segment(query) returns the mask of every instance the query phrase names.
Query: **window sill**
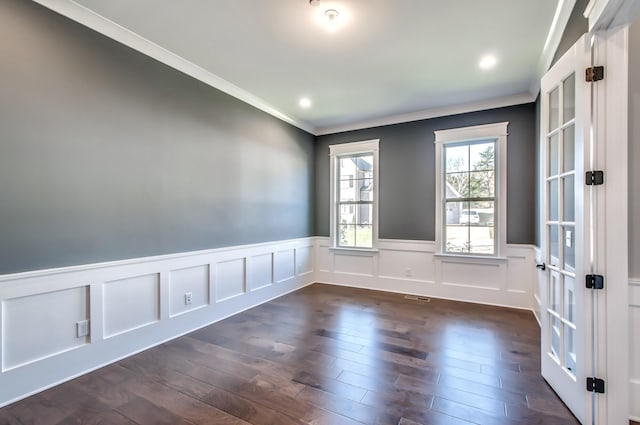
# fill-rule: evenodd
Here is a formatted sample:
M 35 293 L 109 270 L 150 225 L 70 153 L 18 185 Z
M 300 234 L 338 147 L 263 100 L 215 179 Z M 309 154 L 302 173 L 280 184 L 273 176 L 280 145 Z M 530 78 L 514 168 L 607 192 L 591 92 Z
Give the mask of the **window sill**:
M 452 260 L 460 262 L 464 262 L 467 261 L 475 263 L 505 263 L 508 261 L 508 257 L 496 256 L 468 255 L 455 254 L 450 253 L 436 253 L 433 258 L 439 259 L 443 259 Z
M 378 254 L 379 250 L 375 248 L 357 248 L 335 247 L 329 247 L 329 250 L 337 252 L 341 254 L 352 255 L 373 255 Z

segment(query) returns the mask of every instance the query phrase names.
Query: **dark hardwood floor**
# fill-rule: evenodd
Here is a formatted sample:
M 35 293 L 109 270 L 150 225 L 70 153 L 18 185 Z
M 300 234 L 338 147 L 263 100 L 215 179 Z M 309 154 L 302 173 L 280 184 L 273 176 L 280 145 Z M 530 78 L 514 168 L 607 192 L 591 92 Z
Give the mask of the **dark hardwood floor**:
M 401 295 L 316 284 L 116 363 L 1 409 L 0 424 L 181 424 L 332 425 L 501 424 L 574 424 L 578 423 L 540 376 L 539 328 L 531 312 L 433 299 L 427 302 L 406 299 Z

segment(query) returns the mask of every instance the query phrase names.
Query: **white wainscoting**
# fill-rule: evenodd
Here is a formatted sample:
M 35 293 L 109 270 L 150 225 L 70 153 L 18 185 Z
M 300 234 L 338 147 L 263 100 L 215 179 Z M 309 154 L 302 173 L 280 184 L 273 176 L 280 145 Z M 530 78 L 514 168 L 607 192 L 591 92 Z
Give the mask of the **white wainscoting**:
M 630 409 L 631 407 L 630 419 L 636 421 L 640 421 L 640 277 L 629 281 L 629 308 L 630 324 L 629 328 L 630 336 L 630 353 L 629 357 L 630 361 Z
M 377 251 L 372 252 L 331 249 L 329 238 L 316 237 L 316 281 L 326 283 L 411 294 L 527 309 L 533 309 L 533 293 L 536 276 L 535 267 L 535 247 L 531 245 L 508 245 L 504 258 L 495 259 L 487 258 L 470 258 L 437 255 L 434 241 L 379 240 Z
M 310 284 L 314 282 L 313 238 L 291 240 L 72 267 L 0 276 L 0 406 L 4 405 L 92 370 Z M 77 337 L 77 322 L 89 321 L 90 335 Z M 187 293 L 192 301 L 187 303 Z

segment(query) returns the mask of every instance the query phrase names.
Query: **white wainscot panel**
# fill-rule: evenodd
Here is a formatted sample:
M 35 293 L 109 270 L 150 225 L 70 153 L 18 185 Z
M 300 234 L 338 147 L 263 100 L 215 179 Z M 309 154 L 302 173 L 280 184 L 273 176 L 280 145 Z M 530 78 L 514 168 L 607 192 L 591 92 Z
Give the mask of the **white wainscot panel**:
M 219 302 L 245 293 L 245 276 L 246 278 L 245 257 L 231 260 L 219 262 L 216 265 L 216 281 L 215 285 L 216 289 L 216 301 Z
M 532 291 L 532 283 L 530 278 L 532 275 L 533 265 L 530 259 L 523 257 L 508 257 L 507 276 L 507 289 L 512 292 L 529 293 Z
M 88 336 L 77 338 L 76 323 L 88 319 L 88 310 L 89 286 L 83 286 L 74 288 L 4 300 L 2 307 L 3 311 L 2 344 L 4 348 L 2 369 L 4 371 L 61 353 L 88 343 Z
M 317 257 L 316 271 L 321 272 L 331 272 L 333 268 L 332 264 L 333 258 L 330 250 L 328 246 L 323 244 L 316 244 L 316 259 Z
M 368 253 L 364 255 L 356 253 L 343 254 L 336 251 L 334 254 L 334 269 L 336 273 L 340 273 L 365 276 L 374 276 L 374 256 Z
M 295 273 L 295 249 L 290 249 L 277 252 L 275 258 L 275 278 L 276 282 L 282 282 L 289 279 L 294 277 Z
M 252 256 L 250 263 L 250 271 L 247 283 L 247 288 L 250 292 L 271 285 L 273 282 L 273 253 L 268 253 L 266 254 Z
M 296 271 L 298 275 L 310 273 L 313 271 L 313 265 L 312 261 L 313 255 L 313 247 L 302 247 L 296 248 L 295 254 L 296 264 Z
M 494 290 L 499 290 L 504 279 L 502 268 L 500 264 L 472 263 L 466 263 L 455 261 L 449 261 L 443 260 L 441 265 L 442 275 L 442 283 L 446 285 L 469 287 Z
M 170 271 L 170 316 L 174 316 L 203 307 L 209 304 L 209 265 L 199 266 Z M 191 303 L 187 305 L 187 294 L 191 295 Z
M 103 316 L 104 336 L 107 338 L 157 322 L 159 318 L 159 273 L 106 282 L 103 287 Z
M 421 252 L 385 251 L 381 250 L 379 256 L 379 276 L 385 278 L 391 278 L 426 281 L 433 281 L 433 253 Z

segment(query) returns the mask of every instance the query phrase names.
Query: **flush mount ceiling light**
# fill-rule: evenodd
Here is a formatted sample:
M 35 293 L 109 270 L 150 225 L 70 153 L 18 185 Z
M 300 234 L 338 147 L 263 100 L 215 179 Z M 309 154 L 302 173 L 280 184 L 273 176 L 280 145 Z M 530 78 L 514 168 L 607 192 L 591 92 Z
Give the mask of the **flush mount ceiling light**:
M 320 0 L 310 0 L 309 3 L 312 7 L 316 7 L 319 6 L 320 2 Z
M 333 22 L 338 18 L 339 14 L 337 10 L 333 9 L 327 9 L 324 13 L 324 14 L 326 18 L 329 22 Z
M 310 99 L 306 97 L 304 97 L 300 99 L 298 103 L 301 108 L 306 109 L 310 107 L 311 107 L 312 103 Z
M 481 69 L 486 70 L 493 68 L 497 63 L 497 58 L 493 55 L 489 54 L 482 57 L 479 62 L 478 65 Z

